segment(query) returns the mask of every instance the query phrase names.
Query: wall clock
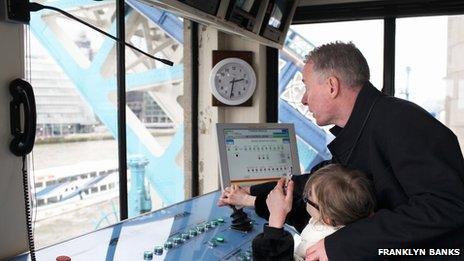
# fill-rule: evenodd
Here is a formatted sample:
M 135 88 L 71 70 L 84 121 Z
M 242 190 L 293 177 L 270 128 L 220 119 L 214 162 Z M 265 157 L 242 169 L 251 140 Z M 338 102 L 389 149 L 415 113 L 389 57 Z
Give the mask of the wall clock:
M 255 72 L 249 63 L 242 59 L 234 57 L 231 57 L 220 60 L 212 69 L 210 75 L 210 81 L 211 91 L 214 97 L 223 104 L 233 106 L 243 104 L 251 98 L 256 88 L 256 76 Z

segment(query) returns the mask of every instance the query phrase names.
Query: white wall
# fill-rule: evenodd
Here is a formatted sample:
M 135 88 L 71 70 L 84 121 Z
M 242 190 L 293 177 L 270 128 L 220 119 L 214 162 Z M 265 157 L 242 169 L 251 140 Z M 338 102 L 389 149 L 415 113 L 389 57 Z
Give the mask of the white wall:
M 254 41 L 248 40 L 241 37 L 220 32 L 212 27 L 200 26 L 199 46 L 199 113 L 198 117 L 199 121 L 199 163 L 200 193 L 206 193 L 220 188 L 219 178 L 217 141 L 215 129 L 216 123 L 256 123 L 265 122 L 266 118 L 266 47 Z M 213 107 L 209 83 L 209 76 L 212 66 L 212 50 L 220 50 L 253 51 L 253 67 L 257 76 L 257 86 L 253 98 L 253 106 L 249 107 Z
M 0 143 L 0 260 L 27 251 L 27 238 L 25 222 L 25 212 L 22 183 L 21 164 L 21 159 L 13 155 L 9 150 L 10 133 L 9 114 L 9 106 L 10 96 L 8 88 L 10 81 L 24 75 L 24 62 L 23 26 L 14 24 L 0 23 L 0 33 L 1 37 L 0 44 Z

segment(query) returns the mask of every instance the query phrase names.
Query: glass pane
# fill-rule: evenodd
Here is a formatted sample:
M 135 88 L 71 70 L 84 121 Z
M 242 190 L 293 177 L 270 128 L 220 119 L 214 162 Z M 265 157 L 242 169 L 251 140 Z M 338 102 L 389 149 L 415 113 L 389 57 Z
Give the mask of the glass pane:
M 396 53 L 395 96 L 409 100 L 421 106 L 453 131 L 458 137 L 462 149 L 464 145 L 464 101 L 464 80 L 462 72 L 464 72 L 464 43 L 462 36 L 464 29 L 464 16 L 441 16 L 437 17 L 425 17 L 397 19 L 396 38 Z M 427 28 L 427 30 L 417 30 L 417 28 Z
M 170 60 L 175 63 L 172 67 L 148 57 L 130 48 L 126 48 L 126 61 L 127 143 L 128 175 L 128 198 L 129 218 L 150 211 L 184 200 L 184 176 L 183 157 L 184 153 L 183 144 L 184 140 L 183 133 L 184 120 L 183 115 L 183 109 L 178 101 L 183 92 L 183 20 L 163 10 L 134 1 L 128 1 L 128 11 L 126 17 L 126 41 L 156 57 Z
M 280 51 L 279 62 L 279 122 L 293 122 L 296 128 L 300 161 L 302 172 L 308 172 L 316 164 L 325 159 L 331 158 L 330 153 L 325 146 L 334 138 L 328 131 L 331 126 L 320 128 L 311 117 L 307 107 L 300 103 L 305 90 L 302 80 L 301 72 L 304 64 L 305 57 L 312 49 L 323 44 L 338 41 L 347 42 L 351 41 L 358 47 L 365 57 L 370 67 L 371 81 L 379 90 L 383 85 L 383 20 L 372 20 L 368 21 L 343 22 L 301 25 L 291 26 L 286 39 L 284 48 Z
M 28 73 L 36 96 L 37 110 L 37 126 L 36 143 L 33 153 L 33 211 L 35 223 L 35 242 L 37 248 L 56 243 L 94 230 L 114 223 L 119 220 L 119 196 L 118 173 L 117 111 L 114 93 L 116 89 L 114 77 L 114 55 L 109 52 L 114 46 L 114 41 L 103 36 L 80 24 L 51 11 L 43 11 L 31 14 L 30 32 L 30 56 L 26 58 L 29 65 Z M 93 22 L 98 21 L 97 26 L 108 32 L 114 30 L 115 1 L 75 3 L 68 1 L 50 1 L 49 5 L 64 9 L 81 18 Z M 107 78 L 110 71 L 113 79 Z
M 369 20 L 365 21 L 359 21 L 341 22 L 299 25 L 294 25 L 290 28 L 309 41 L 315 46 L 319 46 L 326 43 L 337 41 L 352 42 L 358 47 L 365 57 L 368 63 L 370 70 L 372 84 L 379 89 L 382 89 L 383 85 L 383 41 L 384 31 L 383 33 L 384 24 L 384 20 Z

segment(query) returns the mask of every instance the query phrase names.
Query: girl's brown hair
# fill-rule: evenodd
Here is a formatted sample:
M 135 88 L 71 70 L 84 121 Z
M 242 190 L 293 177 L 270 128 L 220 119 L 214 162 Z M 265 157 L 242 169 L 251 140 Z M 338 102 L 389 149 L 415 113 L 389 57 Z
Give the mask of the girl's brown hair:
M 314 194 L 317 200 L 322 221 L 330 221 L 330 225 L 337 226 L 349 224 L 361 218 L 367 217 L 374 213 L 375 207 L 375 197 L 372 183 L 363 172 L 349 169 L 338 164 L 330 164 L 318 170 L 311 175 L 305 186 L 304 195 L 310 197 L 312 188 L 314 190 Z

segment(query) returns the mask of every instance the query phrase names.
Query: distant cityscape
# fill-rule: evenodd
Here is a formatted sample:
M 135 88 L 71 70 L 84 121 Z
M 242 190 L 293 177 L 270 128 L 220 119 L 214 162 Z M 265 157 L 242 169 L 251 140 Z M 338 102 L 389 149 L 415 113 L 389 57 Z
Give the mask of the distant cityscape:
M 33 65 L 31 73 L 31 82 L 35 92 L 37 111 L 37 128 L 36 135 L 37 139 L 44 139 L 52 137 L 60 137 L 71 134 L 100 133 L 106 132 L 106 128 L 94 113 L 89 105 L 84 101 L 71 81 L 56 62 L 52 59 L 40 45 L 37 40 L 33 39 L 32 44 L 33 51 L 30 58 Z M 143 91 L 129 91 L 126 96 L 127 105 L 148 129 L 171 128 L 175 127 L 172 121 L 169 117 L 149 94 Z M 75 41 L 76 45 L 85 53 L 91 61 L 93 54 L 90 42 L 84 34 L 81 34 L 79 40 Z

